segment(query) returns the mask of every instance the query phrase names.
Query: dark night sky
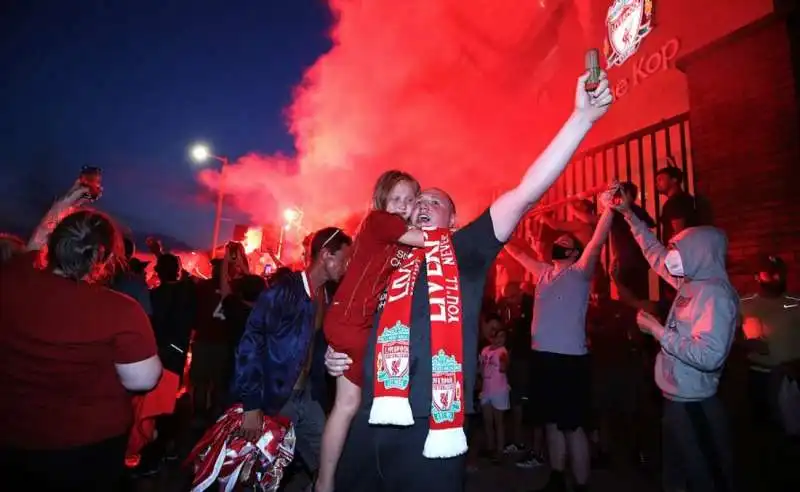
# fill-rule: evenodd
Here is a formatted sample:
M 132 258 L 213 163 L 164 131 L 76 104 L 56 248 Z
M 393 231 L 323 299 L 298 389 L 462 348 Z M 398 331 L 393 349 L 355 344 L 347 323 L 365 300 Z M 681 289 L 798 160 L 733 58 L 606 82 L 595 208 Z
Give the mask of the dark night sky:
M 305 68 L 329 48 L 330 15 L 324 0 L 170 0 L 112 0 L 34 1 L 13 0 L 0 7 L 0 90 L 0 228 L 31 228 L 46 202 L 69 186 L 83 164 L 90 163 L 104 168 L 105 197 L 97 204 L 139 232 L 166 233 L 203 248 L 210 241 L 213 206 L 196 183 L 196 169 L 187 157 L 188 144 L 199 139 L 212 143 L 215 152 L 234 158 L 249 151 L 293 153 L 293 142 L 287 132 L 283 112 Z M 223 222 L 223 235 L 232 228 L 232 222 Z M 239 220 L 230 210 L 222 216 Z

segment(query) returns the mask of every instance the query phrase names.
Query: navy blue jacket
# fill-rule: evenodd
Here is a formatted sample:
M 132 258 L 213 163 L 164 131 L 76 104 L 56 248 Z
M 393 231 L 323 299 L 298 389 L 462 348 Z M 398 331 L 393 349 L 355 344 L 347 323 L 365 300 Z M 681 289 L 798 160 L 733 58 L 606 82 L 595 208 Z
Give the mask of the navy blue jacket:
M 324 391 L 320 384 L 324 385 L 324 353 L 327 345 L 315 333 L 315 321 L 316 307 L 306 290 L 301 272 L 294 272 L 279 281 L 261 294 L 247 321 L 244 332 L 237 348 L 234 382 L 234 393 L 243 404 L 244 410 L 261 409 L 267 415 L 277 415 L 290 397 L 304 364 L 306 356 L 311 349 L 313 359 L 308 381 L 315 395 Z

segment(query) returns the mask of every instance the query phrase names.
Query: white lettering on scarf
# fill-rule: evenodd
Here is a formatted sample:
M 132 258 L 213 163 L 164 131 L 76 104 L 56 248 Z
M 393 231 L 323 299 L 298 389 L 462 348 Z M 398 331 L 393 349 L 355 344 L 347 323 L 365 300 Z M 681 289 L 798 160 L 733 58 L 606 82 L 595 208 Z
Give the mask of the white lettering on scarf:
M 441 245 L 441 257 L 443 264 L 450 266 L 451 265 L 456 265 L 456 261 L 453 249 L 452 244 L 449 238 L 443 239 Z
M 411 264 L 407 264 L 397 269 L 399 274 L 391 283 L 388 288 L 388 302 L 394 302 L 404 298 L 409 295 L 410 295 L 412 286 L 411 281 L 412 271 L 415 265 Z
M 444 278 L 443 270 L 439 253 L 440 249 L 439 245 L 439 241 L 425 241 L 427 270 L 427 274 L 430 300 L 431 321 L 443 322 L 447 322 L 447 317 L 446 300 L 444 294 L 444 286 L 436 280 Z
M 447 314 L 449 323 L 460 322 L 461 311 L 460 306 L 460 289 L 458 279 L 452 278 L 445 279 L 445 287 L 447 294 L 445 297 Z M 442 238 L 441 247 L 441 259 L 443 264 L 448 265 L 456 265 L 455 256 L 450 237 Z

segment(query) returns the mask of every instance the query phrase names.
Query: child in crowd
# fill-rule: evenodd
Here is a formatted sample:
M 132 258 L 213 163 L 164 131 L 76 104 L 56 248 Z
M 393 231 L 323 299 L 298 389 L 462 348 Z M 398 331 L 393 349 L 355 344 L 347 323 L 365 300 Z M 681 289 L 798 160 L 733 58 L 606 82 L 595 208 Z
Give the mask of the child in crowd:
M 372 208 L 362 224 L 353 247 L 348 269 L 338 289 L 324 321 L 324 331 L 327 341 L 334 350 L 348 354 L 353 362 L 350 369 L 337 379 L 335 404 L 323 432 L 320 467 L 314 490 L 318 492 L 333 492 L 335 471 L 351 421 L 360 404 L 363 375 L 363 364 L 370 330 L 379 302 L 379 296 L 386 289 L 391 273 L 405 258 L 408 252 L 407 246 L 423 247 L 424 236 L 421 230 L 409 229 L 407 223 L 420 188 L 418 182 L 407 173 L 393 170 L 385 172 L 378 180 L 373 191 Z
M 491 343 L 482 350 L 480 356 L 480 365 L 482 381 L 481 406 L 488 449 L 492 452 L 492 458 L 495 462 L 500 461 L 505 445 L 504 419 L 505 413 L 510 407 L 509 395 L 510 389 L 506 373 L 509 360 L 506 344 L 506 332 L 500 317 L 492 314 L 487 321 L 487 328 L 491 334 Z

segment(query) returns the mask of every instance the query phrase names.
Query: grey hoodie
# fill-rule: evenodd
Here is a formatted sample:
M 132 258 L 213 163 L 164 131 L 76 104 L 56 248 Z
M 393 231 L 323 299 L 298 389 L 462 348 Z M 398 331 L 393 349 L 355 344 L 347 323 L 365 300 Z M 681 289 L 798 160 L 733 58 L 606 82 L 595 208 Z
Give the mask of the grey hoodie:
M 708 226 L 688 228 L 671 239 L 670 244 L 679 251 L 684 271 L 684 278 L 672 277 L 665 266 L 664 259 L 668 250 L 638 218 L 630 214 L 629 222 L 635 238 L 652 268 L 678 291 L 668 316 L 664 334 L 660 341 L 661 350 L 656 359 L 655 379 L 665 398 L 678 401 L 694 401 L 708 398 L 716 394 L 719 378 L 733 341 L 738 317 L 739 297 L 730 283 L 726 270 L 727 238 L 721 230 Z

